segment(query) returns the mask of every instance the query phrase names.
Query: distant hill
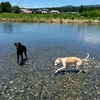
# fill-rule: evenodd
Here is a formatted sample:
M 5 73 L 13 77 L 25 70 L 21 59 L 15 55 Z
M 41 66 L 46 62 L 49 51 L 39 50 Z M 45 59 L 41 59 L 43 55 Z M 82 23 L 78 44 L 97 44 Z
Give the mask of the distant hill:
M 100 7 L 100 4 L 96 5 L 82 5 L 82 6 L 87 7 Z M 81 5 L 80 6 L 76 6 L 68 5 L 66 6 L 60 6 L 63 7 L 80 7 Z

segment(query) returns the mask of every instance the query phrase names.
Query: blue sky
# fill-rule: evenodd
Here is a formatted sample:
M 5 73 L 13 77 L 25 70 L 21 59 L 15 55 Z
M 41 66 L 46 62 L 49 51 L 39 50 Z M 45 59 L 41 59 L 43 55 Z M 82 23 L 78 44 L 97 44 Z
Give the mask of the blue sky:
M 53 7 L 59 7 L 69 5 L 75 6 L 86 5 L 91 5 L 100 4 L 100 0 L 0 0 L 0 2 L 4 2 L 9 1 L 12 6 L 16 5 L 20 7 L 36 8 Z

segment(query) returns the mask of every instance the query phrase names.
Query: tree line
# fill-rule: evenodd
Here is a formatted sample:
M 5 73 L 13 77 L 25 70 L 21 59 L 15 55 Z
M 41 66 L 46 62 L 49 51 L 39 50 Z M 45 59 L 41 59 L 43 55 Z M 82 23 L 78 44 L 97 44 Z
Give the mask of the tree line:
M 82 6 L 71 6 L 57 7 L 48 8 L 46 9 L 53 10 L 58 10 L 60 12 L 79 12 L 81 16 L 88 17 L 100 17 L 100 5 L 96 6 L 92 5 L 94 6 L 86 6 L 80 5 Z M 20 7 L 18 6 L 13 6 L 9 3 L 11 2 L 6 1 L 8 2 L 1 2 L 0 5 L 0 10 L 1 14 L 3 12 L 9 12 L 20 13 Z M 29 9 L 34 12 L 36 9 L 34 8 Z
M 11 2 L 6 1 L 8 2 L 1 2 L 0 5 L 0 12 L 12 12 L 19 13 L 20 9 L 20 7 L 18 6 L 13 6 L 9 3 Z

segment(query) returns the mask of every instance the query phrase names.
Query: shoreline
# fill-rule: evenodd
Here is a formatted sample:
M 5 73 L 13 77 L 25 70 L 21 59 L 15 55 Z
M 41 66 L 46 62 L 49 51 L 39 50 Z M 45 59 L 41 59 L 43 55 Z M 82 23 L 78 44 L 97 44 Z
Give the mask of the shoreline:
M 20 18 L 16 19 L 10 19 L 4 18 L 0 18 L 0 22 L 26 22 L 39 23 L 87 23 L 100 24 L 100 21 L 98 20 L 97 20 L 89 19 L 91 20 L 87 19 L 63 19 L 55 18 L 57 19 L 51 18 L 53 19 L 49 19 L 39 18 L 41 19 L 37 18 L 32 19 L 34 20 L 29 20 L 28 18 L 28 20 Z

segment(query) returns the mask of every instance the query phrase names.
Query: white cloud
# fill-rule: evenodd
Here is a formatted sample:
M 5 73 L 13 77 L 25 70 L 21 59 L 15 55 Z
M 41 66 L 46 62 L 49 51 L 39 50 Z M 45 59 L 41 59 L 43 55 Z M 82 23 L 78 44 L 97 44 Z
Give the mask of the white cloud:
M 13 6 L 18 5 L 16 3 L 12 3 Z

